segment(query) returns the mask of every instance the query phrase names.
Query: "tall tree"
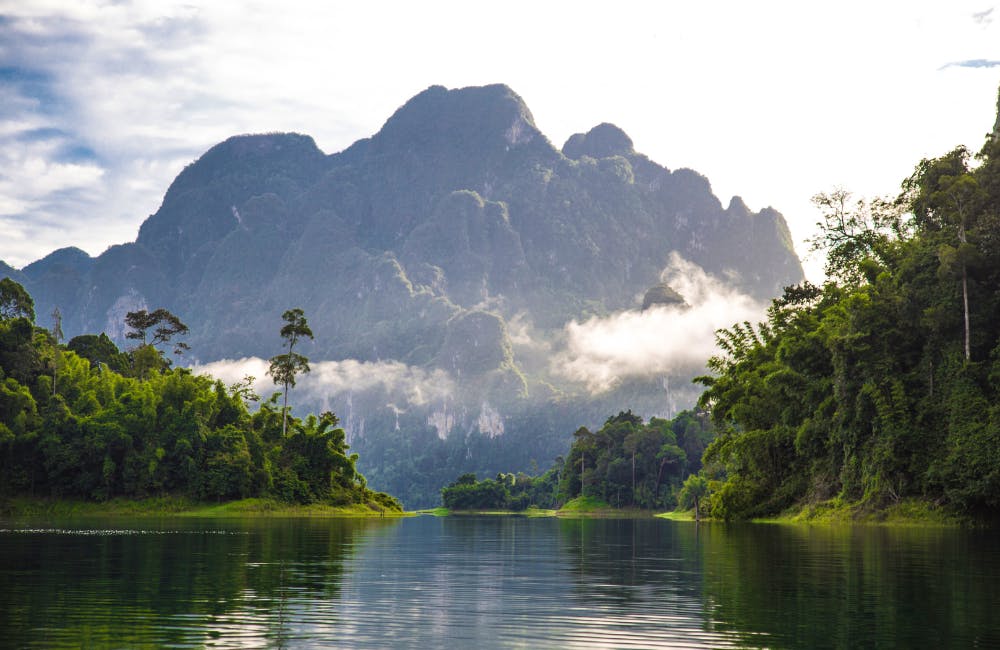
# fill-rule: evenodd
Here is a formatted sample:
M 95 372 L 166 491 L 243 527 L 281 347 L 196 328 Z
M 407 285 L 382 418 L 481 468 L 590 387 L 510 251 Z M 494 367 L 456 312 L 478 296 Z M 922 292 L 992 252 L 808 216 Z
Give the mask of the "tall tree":
M 134 376 L 141 378 L 147 377 L 151 371 L 162 371 L 169 367 L 172 363 L 156 345 L 171 343 L 173 336 L 186 334 L 189 328 L 175 315 L 162 307 L 152 312 L 141 310 L 126 313 L 126 325 L 131 328 L 125 335 L 128 339 L 140 341 L 139 345 L 129 353 Z M 190 348 L 185 342 L 173 342 L 173 353 L 178 356 Z
M 61 325 L 62 320 L 61 311 L 57 305 L 52 312 L 53 326 L 51 333 L 57 345 L 64 339 L 64 334 Z
M 189 328 L 178 317 L 165 309 L 160 308 L 151 313 L 143 310 L 126 313 L 126 324 L 132 329 L 124 335 L 130 339 L 141 341 L 140 347 L 148 345 L 154 346 L 169 343 L 174 336 L 188 334 Z M 173 353 L 179 355 L 191 348 L 185 342 L 173 342 L 174 348 Z M 147 330 L 153 329 L 152 338 L 148 339 Z
M 35 317 L 33 300 L 23 286 L 9 278 L 2 278 L 0 282 L 0 320 L 8 320 L 21 317 L 33 322 Z
M 825 273 L 829 276 L 843 281 L 856 283 L 863 280 L 866 269 L 872 262 L 884 265 L 890 261 L 891 243 L 905 235 L 906 229 L 899 205 L 882 199 L 867 200 L 860 199 L 852 203 L 852 193 L 842 188 L 837 188 L 828 193 L 820 193 L 812 196 L 812 202 L 821 212 L 821 220 L 816 224 L 820 234 L 809 240 L 811 252 L 821 251 L 826 253 Z
M 64 334 L 61 326 L 62 316 L 57 305 L 52 312 L 53 322 L 53 326 L 51 333 L 56 345 L 53 348 L 53 369 L 52 392 L 54 396 L 56 393 L 57 376 L 61 360 L 61 353 L 58 346 L 64 337 Z
M 927 232 L 938 232 L 952 240 L 942 243 L 939 250 L 940 272 L 944 275 L 957 276 L 961 283 L 964 326 L 964 352 L 966 361 L 971 360 L 969 290 L 969 268 L 975 266 L 980 253 L 969 237 L 976 227 L 986 195 L 968 164 L 969 153 L 963 145 L 940 158 L 922 161 L 913 175 L 903 183 L 904 192 L 902 200 L 908 202 L 917 223 Z
M 307 323 L 303 310 L 297 307 L 284 312 L 282 316 L 285 324 L 280 331 L 280 335 L 287 343 L 287 352 L 270 358 L 270 366 L 268 372 L 272 377 L 275 384 L 283 386 L 283 403 L 282 436 L 287 434 L 288 390 L 296 385 L 296 375 L 310 372 L 307 357 L 294 352 L 294 347 L 303 336 L 313 340 L 313 334 Z

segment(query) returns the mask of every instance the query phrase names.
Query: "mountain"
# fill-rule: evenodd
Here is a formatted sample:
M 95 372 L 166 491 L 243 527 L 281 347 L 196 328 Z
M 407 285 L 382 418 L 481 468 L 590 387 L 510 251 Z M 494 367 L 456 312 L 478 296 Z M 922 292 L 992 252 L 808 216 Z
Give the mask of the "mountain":
M 328 156 L 306 135 L 280 133 L 235 136 L 215 146 L 183 170 L 167 190 L 160 208 L 142 224 L 136 242 L 113 246 L 95 259 L 76 249 L 62 249 L 18 271 L 0 265 L 0 272 L 21 281 L 35 298 L 40 323 L 58 305 L 66 335 L 103 331 L 123 345 L 124 314 L 139 308 L 166 307 L 190 325 L 189 345 L 199 363 L 278 354 L 280 314 L 289 307 L 303 307 L 316 338 L 301 350 L 315 362 L 311 388 L 303 386 L 297 407 L 334 408 L 343 418 L 373 484 L 402 497 L 410 507 L 436 500 L 436 490 L 462 471 L 526 470 L 531 461 L 544 465 L 565 449 L 569 432 L 612 410 L 643 405 L 648 416 L 667 411 L 662 377 L 625 377 L 595 398 L 578 382 L 553 370 L 552 353 L 565 344 L 567 323 L 637 310 L 650 295 L 654 306 L 683 308 L 662 276 L 677 254 L 727 286 L 762 301 L 804 278 L 784 218 L 770 207 L 754 214 L 737 196 L 724 209 L 704 177 L 689 169 L 668 170 L 635 151 L 631 139 L 618 127 L 605 123 L 569 138 L 560 151 L 538 130 L 526 105 L 508 86 L 495 85 L 451 90 L 436 85 L 415 96 L 393 114 L 378 133 Z M 684 368 L 672 380 L 676 388 L 699 370 Z

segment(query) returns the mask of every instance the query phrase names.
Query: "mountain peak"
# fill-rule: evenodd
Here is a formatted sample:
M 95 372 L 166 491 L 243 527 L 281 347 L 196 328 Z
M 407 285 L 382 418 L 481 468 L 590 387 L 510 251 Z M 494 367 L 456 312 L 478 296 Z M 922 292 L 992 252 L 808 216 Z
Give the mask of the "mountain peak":
M 448 90 L 442 86 L 432 86 L 410 99 L 391 116 L 373 140 L 377 147 L 390 149 L 402 146 L 423 149 L 433 146 L 449 145 L 453 148 L 463 147 L 474 148 L 479 152 L 489 152 L 500 148 L 507 149 L 530 142 L 541 135 L 526 104 L 512 89 L 502 84 Z
M 742 216 L 747 216 L 751 214 L 751 211 L 741 197 L 735 194 L 731 199 L 726 212 L 732 214 L 738 214 Z
M 223 175 L 243 172 L 255 176 L 260 174 L 262 169 L 266 168 L 265 174 L 297 172 L 321 165 L 325 155 L 316 145 L 312 137 L 296 133 L 267 133 L 263 134 L 246 134 L 233 136 L 212 147 L 196 160 L 185 167 L 168 189 L 164 200 L 165 204 L 193 188 L 200 187 L 218 180 Z
M 565 156 L 572 159 L 578 159 L 583 156 L 587 156 L 599 159 L 618 155 L 627 156 L 634 155 L 633 142 L 623 130 L 611 123 L 603 123 L 594 127 L 586 134 L 575 133 L 566 141 L 562 151 Z
M 64 247 L 57 250 L 23 268 L 22 272 L 27 276 L 33 278 L 54 269 L 70 272 L 84 273 L 94 261 L 91 256 L 77 247 Z

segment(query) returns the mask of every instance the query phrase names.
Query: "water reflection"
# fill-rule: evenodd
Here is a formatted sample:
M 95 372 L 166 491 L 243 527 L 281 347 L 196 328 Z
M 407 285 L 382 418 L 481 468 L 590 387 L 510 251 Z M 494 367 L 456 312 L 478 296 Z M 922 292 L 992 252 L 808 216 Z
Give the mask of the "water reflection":
M 345 558 L 356 551 L 358 531 L 393 523 L 349 520 L 290 520 L 201 522 L 184 520 L 167 523 L 134 522 L 109 530 L 106 524 L 76 523 L 46 530 L 24 526 L 0 534 L 0 628 L 9 647 L 204 647 L 247 647 L 249 640 L 278 647 L 299 636 L 292 611 L 303 602 L 337 599 Z
M 343 617 L 354 622 L 347 637 L 352 647 L 489 648 L 596 648 L 731 647 L 727 635 L 715 633 L 703 615 L 697 572 L 686 565 L 668 525 L 661 521 L 567 521 L 548 519 L 461 517 L 410 521 L 378 541 L 367 544 L 365 554 L 351 559 L 341 595 Z
M 1000 624 L 994 610 L 1000 599 L 1000 550 L 995 531 L 866 527 L 844 528 L 753 525 L 732 526 L 712 525 L 704 527 L 700 538 L 706 601 L 719 629 L 734 633 L 747 645 L 763 644 L 773 648 L 829 647 L 848 648 L 875 647 L 945 648 L 1000 647 Z
M 624 630 L 633 635 L 641 631 L 636 647 L 735 647 L 736 637 L 718 629 L 706 611 L 702 591 L 702 555 L 699 551 L 698 531 L 695 527 L 658 520 L 584 520 L 560 520 L 561 550 L 571 558 L 570 568 L 575 600 L 586 604 L 596 624 L 617 634 Z M 580 645 L 587 646 L 589 639 Z
M 0 646 L 59 648 L 73 647 L 478 648 L 846 647 L 1000 647 L 999 625 L 993 615 L 1000 587 L 1000 546 L 994 533 L 983 531 L 703 525 L 653 520 L 571 520 L 508 518 L 427 518 L 401 520 L 176 520 L 155 524 L 124 521 L 0 527 Z

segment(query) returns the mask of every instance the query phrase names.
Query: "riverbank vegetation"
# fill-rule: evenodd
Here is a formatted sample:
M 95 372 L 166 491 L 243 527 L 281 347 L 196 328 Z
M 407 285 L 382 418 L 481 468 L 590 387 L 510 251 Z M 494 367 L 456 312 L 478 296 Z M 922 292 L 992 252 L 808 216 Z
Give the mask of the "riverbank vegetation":
M 596 433 L 584 427 L 576 431 L 568 455 L 558 459 L 550 469 L 540 476 L 531 477 L 523 473 L 499 473 L 497 477 L 480 480 L 473 474 L 464 474 L 441 490 L 443 507 L 453 511 L 524 511 L 530 507 L 553 510 L 582 511 L 593 509 L 663 510 L 675 507 L 683 477 L 697 473 L 701 466 L 701 455 L 713 435 L 706 413 L 684 411 L 672 420 L 653 418 L 648 422 L 628 411 L 609 418 Z
M 720 519 L 768 517 L 806 504 L 855 514 L 889 512 L 907 503 L 922 502 L 966 518 L 995 518 L 1000 506 L 1000 121 L 977 157 L 960 147 L 937 159 L 921 160 L 895 200 L 855 201 L 843 190 L 815 197 L 824 214 L 814 246 L 826 253 L 829 281 L 821 287 L 806 284 L 789 288 L 773 303 L 763 324 L 741 323 L 718 333 L 720 353 L 709 362 L 712 375 L 700 379 L 707 387 L 700 404 L 711 413 L 719 435 L 706 450 L 704 475 L 711 489 L 704 509 Z
M 0 498 L 0 516 L 8 518 L 36 518 L 53 519 L 99 517 L 151 517 L 218 518 L 271 517 L 278 518 L 343 517 L 400 517 L 409 515 L 400 509 L 385 508 L 371 503 L 359 503 L 340 505 L 318 502 L 306 504 L 292 503 L 267 497 L 257 497 L 219 502 L 207 502 L 176 496 L 135 499 L 121 497 L 103 501 L 67 499 L 17 497 Z
M 35 325 L 33 302 L 18 284 L 5 279 L 0 287 L 0 498 L 21 497 L 79 501 L 141 500 L 167 496 L 204 504 L 262 498 L 256 505 L 275 503 L 337 507 L 362 506 L 372 512 L 401 511 L 401 505 L 391 496 L 368 489 L 365 478 L 355 469 L 357 454 L 349 454 L 344 432 L 331 412 L 296 419 L 278 404 L 279 392 L 251 412 L 247 405 L 259 400 L 246 381 L 227 387 L 222 382 L 173 366 L 168 356 L 155 346 L 186 330 L 180 320 L 164 311 L 163 326 L 148 324 L 134 312 L 128 324 L 141 345 L 122 353 L 106 335 L 79 337 L 62 346 L 57 320 L 51 331 Z M 295 383 L 278 376 L 286 388 Z M 156 327 L 149 339 L 144 336 L 150 327 Z

